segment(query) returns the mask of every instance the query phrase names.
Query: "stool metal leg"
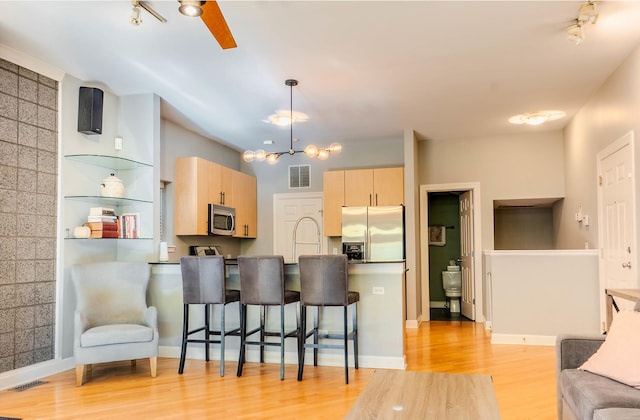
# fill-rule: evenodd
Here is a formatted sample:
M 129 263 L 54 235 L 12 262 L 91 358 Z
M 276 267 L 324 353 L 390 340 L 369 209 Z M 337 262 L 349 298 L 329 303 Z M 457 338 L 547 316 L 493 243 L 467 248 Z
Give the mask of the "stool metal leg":
M 280 359 L 281 357 L 280 366 L 280 379 L 284 381 L 284 367 L 285 345 L 285 317 L 284 319 L 285 311 L 285 305 L 280 305 Z
M 205 360 L 208 362 L 210 359 L 210 351 L 209 347 L 210 335 L 210 305 L 205 303 L 204 308 L 204 315 L 205 319 L 204 320 L 205 326 L 204 330 L 205 336 Z
M 344 337 L 344 345 L 345 367 L 345 381 L 347 385 L 348 383 L 348 342 L 349 338 L 348 333 L 348 306 L 344 306 L 344 325 L 343 329 Z
M 318 355 L 319 347 L 317 346 L 319 343 L 319 325 L 320 311 L 320 307 L 317 306 L 315 307 L 313 324 L 314 344 L 316 345 L 313 350 L 314 366 L 318 366 Z
M 184 366 L 186 357 L 187 345 L 188 334 L 189 316 L 189 304 L 183 304 L 183 336 L 181 349 L 181 353 L 178 373 L 182 374 L 184 370 Z
M 301 337 L 298 348 L 298 381 L 302 380 L 304 366 L 305 352 L 305 344 L 307 336 L 306 325 L 307 311 L 307 307 L 301 305 L 300 311 L 301 323 L 300 327 Z
M 237 371 L 237 375 L 239 378 L 242 374 L 243 369 L 243 365 L 245 361 L 245 355 L 246 339 L 247 325 L 246 320 L 247 316 L 246 314 L 247 310 L 247 306 L 241 303 L 240 312 L 240 348 L 238 366 Z
M 262 305 L 260 308 L 260 342 L 264 342 L 265 340 L 265 333 L 267 313 L 266 312 L 266 306 Z M 264 363 L 264 345 L 263 345 L 261 346 L 260 347 L 260 363 Z
M 224 376 L 225 351 L 225 321 L 226 305 L 222 303 L 221 308 L 221 314 L 220 337 L 220 377 Z
M 352 334 L 354 353 L 354 359 L 355 369 L 358 369 L 358 339 L 357 316 L 357 302 L 355 302 L 353 307 L 352 322 L 353 336 Z

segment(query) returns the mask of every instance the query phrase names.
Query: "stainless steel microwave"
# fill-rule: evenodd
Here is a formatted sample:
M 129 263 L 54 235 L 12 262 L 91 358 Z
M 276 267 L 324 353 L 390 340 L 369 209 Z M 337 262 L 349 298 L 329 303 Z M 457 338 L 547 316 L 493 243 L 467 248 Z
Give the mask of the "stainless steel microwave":
M 235 232 L 235 209 L 228 207 L 211 204 L 209 204 L 209 235 L 215 235 L 232 236 Z

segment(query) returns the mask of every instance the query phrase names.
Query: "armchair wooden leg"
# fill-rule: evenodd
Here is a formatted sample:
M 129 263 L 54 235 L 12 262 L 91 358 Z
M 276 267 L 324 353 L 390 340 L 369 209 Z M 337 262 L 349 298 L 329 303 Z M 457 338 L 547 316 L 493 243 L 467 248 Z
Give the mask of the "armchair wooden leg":
M 83 382 L 84 372 L 84 365 L 76 365 L 76 386 L 82 386 Z
M 157 375 L 157 357 L 150 357 L 150 361 L 151 375 L 152 377 L 156 377 Z

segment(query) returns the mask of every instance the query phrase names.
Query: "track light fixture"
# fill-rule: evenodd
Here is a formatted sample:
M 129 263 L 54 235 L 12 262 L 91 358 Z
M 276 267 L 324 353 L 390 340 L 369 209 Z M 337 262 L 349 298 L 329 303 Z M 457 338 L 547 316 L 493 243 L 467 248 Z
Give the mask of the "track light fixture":
M 569 36 L 569 40 L 579 45 L 585 40 L 584 31 L 584 24 L 588 23 L 595 24 L 599 16 L 596 10 L 596 5 L 594 1 L 588 1 L 588 2 L 581 4 L 578 10 L 577 16 L 573 24 L 567 28 L 567 33 Z
M 567 28 L 568 39 L 578 45 L 584 40 L 584 34 L 582 24 L 579 20 L 576 19 L 575 23 Z
M 203 11 L 201 6 L 206 2 L 204 1 L 180 0 L 178 0 L 180 4 L 179 9 L 180 13 L 186 16 L 193 17 L 198 17 L 202 15 Z
M 142 23 L 140 6 L 139 2 L 136 0 L 132 0 L 132 13 L 130 17 L 129 18 L 130 23 L 135 26 L 139 26 Z
M 592 1 L 587 2 L 581 5 L 578 11 L 578 15 L 577 20 L 583 23 L 588 23 L 595 24 L 597 20 L 599 15 L 596 11 L 596 4 Z
M 280 156 L 286 154 L 293 156 L 297 153 L 305 153 L 308 157 L 323 160 L 327 159 L 331 153 L 336 154 L 340 153 L 342 149 L 341 143 L 331 143 L 328 147 L 320 148 L 314 145 L 309 145 L 303 150 L 294 150 L 293 145 L 294 140 L 293 135 L 293 124 L 296 120 L 294 118 L 294 113 L 292 103 L 292 95 L 293 87 L 298 85 L 298 81 L 293 79 L 287 79 L 284 84 L 290 87 L 290 108 L 288 121 L 290 126 L 290 150 L 283 152 L 267 152 L 262 149 L 254 150 L 246 150 L 243 154 L 243 160 L 247 162 L 258 161 L 262 161 L 266 160 L 269 164 L 274 164 L 278 162 Z

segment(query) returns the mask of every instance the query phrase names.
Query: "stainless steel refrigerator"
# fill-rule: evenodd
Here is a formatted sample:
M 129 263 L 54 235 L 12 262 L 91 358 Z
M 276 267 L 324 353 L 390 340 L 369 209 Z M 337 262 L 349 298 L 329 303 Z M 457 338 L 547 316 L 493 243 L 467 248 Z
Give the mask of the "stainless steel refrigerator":
M 342 207 L 342 243 L 343 253 L 348 255 L 350 260 L 360 260 L 364 262 L 377 261 L 396 261 L 405 259 L 404 236 L 404 206 L 381 206 L 377 207 Z

